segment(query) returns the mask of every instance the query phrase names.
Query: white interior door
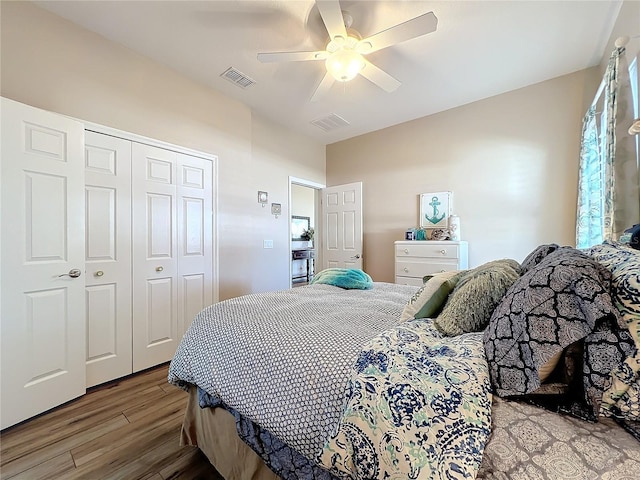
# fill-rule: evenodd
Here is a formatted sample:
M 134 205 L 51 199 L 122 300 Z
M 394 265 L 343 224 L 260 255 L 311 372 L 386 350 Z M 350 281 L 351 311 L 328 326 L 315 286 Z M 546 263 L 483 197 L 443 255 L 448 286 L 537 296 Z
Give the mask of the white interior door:
M 213 303 L 213 296 L 212 199 L 213 190 L 212 183 L 212 161 L 183 154 L 178 154 L 177 165 L 177 214 L 178 236 L 178 331 L 180 339 L 197 313 L 207 306 Z
M 322 206 L 323 268 L 357 268 L 362 269 L 363 262 L 362 255 L 363 250 L 362 225 L 362 182 L 348 184 L 324 188 L 322 192 Z
M 88 388 L 132 373 L 132 333 L 131 228 L 131 141 L 93 132 L 85 132 L 85 199 L 86 221 L 86 268 L 85 287 L 87 328 L 86 375 Z
M 178 320 L 177 248 L 176 182 L 177 153 L 171 151 L 133 142 L 132 147 L 133 212 L 134 245 L 133 250 L 133 368 L 134 372 L 171 360 L 181 337 L 182 326 Z
M 1 428 L 5 428 L 74 398 L 85 393 L 85 311 L 84 282 L 85 238 L 83 146 L 85 128 L 80 122 L 1 98 L 1 251 L 2 255 L 1 276 Z

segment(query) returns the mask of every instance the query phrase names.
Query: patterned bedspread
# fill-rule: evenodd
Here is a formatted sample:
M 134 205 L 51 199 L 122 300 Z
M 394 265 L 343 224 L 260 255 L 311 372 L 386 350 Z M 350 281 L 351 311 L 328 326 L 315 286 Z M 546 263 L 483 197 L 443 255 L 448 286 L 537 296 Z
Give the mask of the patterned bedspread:
M 397 325 L 403 308 L 416 287 L 376 282 L 371 290 L 346 290 L 328 285 L 314 285 L 283 291 L 247 295 L 217 303 L 204 310 L 195 318 L 180 344 L 169 369 L 169 381 L 184 388 L 191 384 L 196 385 L 244 417 L 260 425 L 310 460 L 314 460 L 338 423 L 350 370 L 363 345 L 380 333 Z
M 284 291 L 250 295 L 221 302 L 206 309 L 196 317 L 183 339 L 169 368 L 169 381 L 179 386 L 197 385 L 210 396 L 242 417 L 254 423 L 308 459 L 325 467 L 338 477 L 358 479 L 408 478 L 451 479 L 474 478 L 490 428 L 491 397 L 489 393 L 488 369 L 484 357 L 481 334 L 469 334 L 453 338 L 443 338 L 428 319 L 399 323 L 400 313 L 416 287 L 375 282 L 372 290 L 345 290 L 327 285 L 315 285 Z
M 333 473 L 355 479 L 420 479 L 442 480 L 475 478 L 490 431 L 491 419 L 491 402 L 489 374 L 483 348 L 482 333 L 470 333 L 455 337 L 442 337 L 429 318 L 407 322 L 376 337 L 362 350 L 355 365 L 346 394 L 346 407 L 339 426 L 325 446 L 320 458 L 321 463 L 330 467 Z

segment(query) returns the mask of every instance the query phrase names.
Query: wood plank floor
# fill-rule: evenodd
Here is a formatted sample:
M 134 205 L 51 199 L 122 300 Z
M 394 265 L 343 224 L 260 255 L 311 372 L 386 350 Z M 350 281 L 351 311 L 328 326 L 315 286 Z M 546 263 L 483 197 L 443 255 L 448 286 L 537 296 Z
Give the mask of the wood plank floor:
M 200 479 L 223 480 L 198 448 L 179 446 L 179 435 L 187 400 L 187 393 L 167 383 L 168 364 L 91 389 L 86 395 L 53 410 L 0 433 L 0 478 L 17 480 L 64 479 L 118 480 L 141 479 L 151 480 Z

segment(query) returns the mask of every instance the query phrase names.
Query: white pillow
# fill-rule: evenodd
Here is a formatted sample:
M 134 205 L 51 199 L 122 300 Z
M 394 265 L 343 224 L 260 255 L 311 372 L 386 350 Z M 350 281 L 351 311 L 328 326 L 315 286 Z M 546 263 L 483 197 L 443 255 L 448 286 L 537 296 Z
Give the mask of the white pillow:
M 415 318 L 415 316 L 425 305 L 438 292 L 441 286 L 461 272 L 455 271 L 450 271 L 437 273 L 432 276 L 425 283 L 410 299 L 401 314 L 400 321 L 404 322 Z

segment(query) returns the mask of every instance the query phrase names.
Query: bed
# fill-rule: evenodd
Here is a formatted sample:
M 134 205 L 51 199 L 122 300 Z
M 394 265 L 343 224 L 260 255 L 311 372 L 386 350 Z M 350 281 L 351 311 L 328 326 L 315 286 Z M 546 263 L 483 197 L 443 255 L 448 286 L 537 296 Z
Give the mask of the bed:
M 434 275 L 422 288 L 371 281 L 364 272 L 324 272 L 319 273 L 314 284 L 284 291 L 248 295 L 220 302 L 203 310 L 194 320 L 179 347 L 169 369 L 169 382 L 190 392 L 182 432 L 181 443 L 198 446 L 225 479 L 403 479 L 412 478 L 553 479 L 636 479 L 640 470 L 638 330 L 640 326 L 640 253 L 622 244 L 606 243 L 586 252 L 555 245 L 540 245 L 521 263 L 510 260 L 491 262 L 472 270 Z

